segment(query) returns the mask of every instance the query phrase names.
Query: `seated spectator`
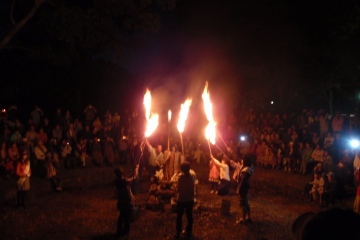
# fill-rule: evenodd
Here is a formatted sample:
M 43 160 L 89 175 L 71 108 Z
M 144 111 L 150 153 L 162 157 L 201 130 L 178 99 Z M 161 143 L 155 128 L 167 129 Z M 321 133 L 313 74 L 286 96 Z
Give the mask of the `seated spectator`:
M 50 180 L 52 188 L 55 190 L 53 191 L 61 192 L 62 190 L 62 185 L 61 187 L 62 182 L 62 178 L 57 175 L 56 167 L 55 169 L 56 159 L 54 164 L 54 162 L 52 158 L 49 158 L 46 163 L 46 168 L 47 172 L 46 177 Z
M 48 137 L 47 134 L 42 127 L 40 127 L 39 132 L 37 134 L 37 139 L 41 141 L 44 145 L 46 145 L 48 141 Z
M 31 123 L 29 130 L 27 131 L 25 136 L 27 140 L 28 141 L 32 142 L 35 146 L 36 143 L 37 137 L 37 134 L 35 130 L 35 126 L 32 124 Z
M 324 179 L 324 190 L 322 202 L 322 206 L 327 207 L 330 203 L 330 205 L 334 205 L 337 198 L 337 184 L 334 173 L 333 172 L 329 172 Z
M 312 201 L 315 203 L 321 203 L 322 196 L 324 191 L 324 180 L 320 173 L 314 173 L 314 178 L 312 182 L 309 183 L 313 186 L 312 187 L 309 193 L 310 193 L 311 197 L 312 197 Z
M 332 147 L 334 142 L 334 138 L 331 132 L 327 132 L 327 133 L 324 139 L 324 149 L 329 150 L 331 150 Z
M 63 159 L 64 164 L 66 169 L 75 168 L 76 166 L 76 159 L 73 154 L 71 145 L 70 144 L 70 143 L 65 140 L 63 140 L 61 146 L 61 156 Z
M 310 165 L 310 167 L 314 167 L 317 164 L 323 161 L 323 159 L 324 151 L 318 143 L 312 153 L 311 158 L 312 156 L 312 161 Z
M 8 173 L 7 164 L 9 160 L 8 156 L 8 152 L 6 148 L 6 143 L 1 143 L 0 156 L 0 178 L 6 178 L 10 177 L 10 174 Z
M 305 146 L 301 153 L 301 159 L 300 174 L 305 175 L 308 171 L 308 165 L 311 160 L 312 150 L 309 143 L 307 142 L 306 141 Z
M 322 160 L 323 164 L 323 165 L 325 172 L 328 172 L 333 171 L 333 159 L 331 155 L 330 155 L 328 150 L 324 150 L 323 161 Z
M 23 138 L 19 130 L 15 130 L 11 135 L 10 140 L 12 142 L 16 142 L 14 143 L 18 144 L 22 143 L 22 140 Z
M 45 165 L 46 163 L 46 159 L 47 149 L 41 140 L 38 140 L 38 142 L 35 148 L 34 147 L 35 159 L 35 165 L 36 173 L 41 177 L 45 177 L 46 175 L 46 169 Z
M 85 167 L 86 165 L 86 161 L 88 157 L 87 152 L 86 144 L 84 139 L 80 139 L 80 140 L 76 146 L 75 155 L 76 157 L 79 161 L 82 167 Z
M 52 138 L 57 140 L 58 143 L 61 143 L 63 138 L 63 132 L 61 126 L 60 128 L 60 124 L 56 124 L 54 129 L 52 131 Z

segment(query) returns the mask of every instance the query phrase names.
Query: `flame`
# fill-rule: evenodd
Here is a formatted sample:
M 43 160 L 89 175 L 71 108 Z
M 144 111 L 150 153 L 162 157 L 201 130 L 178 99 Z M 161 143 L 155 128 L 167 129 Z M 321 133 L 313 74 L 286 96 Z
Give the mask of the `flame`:
M 187 99 L 182 105 L 181 103 L 180 115 L 179 113 L 179 118 L 177 126 L 179 132 L 182 133 L 184 130 L 185 126 L 185 122 L 188 116 L 189 110 L 190 104 L 191 106 L 192 101 L 191 99 Z
M 168 110 L 168 122 L 171 122 L 172 113 L 171 110 Z
M 151 114 L 151 94 L 149 90 L 147 89 L 146 93 L 144 96 L 144 100 L 145 112 L 147 123 L 145 134 L 145 137 L 149 137 L 156 129 L 159 123 L 159 115 L 157 114 Z
M 206 126 L 205 133 L 205 138 L 211 142 L 213 144 L 217 143 L 216 142 L 215 137 L 216 139 L 216 122 L 214 121 L 212 109 L 212 104 L 210 100 L 210 96 L 208 90 L 208 82 L 206 82 L 203 94 L 202 93 L 202 97 L 204 104 L 204 110 L 208 121 L 208 125 Z

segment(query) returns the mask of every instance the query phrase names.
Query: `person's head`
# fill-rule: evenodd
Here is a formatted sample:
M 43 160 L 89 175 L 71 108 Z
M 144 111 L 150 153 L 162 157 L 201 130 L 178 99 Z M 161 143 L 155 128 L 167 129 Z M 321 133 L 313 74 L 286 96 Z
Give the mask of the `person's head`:
M 252 161 L 251 156 L 247 155 L 245 155 L 243 159 L 243 165 L 244 167 L 248 167 L 252 165 Z
M 157 146 L 157 151 L 158 153 L 162 152 L 162 146 L 160 145 Z
M 181 164 L 180 168 L 181 170 L 184 174 L 189 174 L 190 172 L 190 166 L 189 162 L 185 161 Z
M 114 171 L 116 177 L 118 178 L 122 178 L 123 174 L 123 170 L 120 168 L 115 168 Z
M 292 232 L 296 239 L 300 240 L 321 239 L 347 239 L 352 240 L 359 239 L 360 233 L 360 216 L 350 209 L 331 208 L 324 211 L 318 212 L 320 213 L 308 212 L 300 215 L 294 222 L 292 226 Z

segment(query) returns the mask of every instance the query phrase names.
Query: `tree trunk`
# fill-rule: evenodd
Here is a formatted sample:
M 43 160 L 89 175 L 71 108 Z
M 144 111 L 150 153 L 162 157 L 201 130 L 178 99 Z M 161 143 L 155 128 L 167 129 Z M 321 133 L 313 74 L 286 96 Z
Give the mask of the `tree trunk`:
M 44 0 L 34 0 L 34 3 L 32 7 L 26 15 L 17 23 L 13 26 L 9 33 L 6 34 L 0 42 L 0 50 L 4 47 L 25 24 L 30 20 L 37 11 L 40 6 L 44 3 Z

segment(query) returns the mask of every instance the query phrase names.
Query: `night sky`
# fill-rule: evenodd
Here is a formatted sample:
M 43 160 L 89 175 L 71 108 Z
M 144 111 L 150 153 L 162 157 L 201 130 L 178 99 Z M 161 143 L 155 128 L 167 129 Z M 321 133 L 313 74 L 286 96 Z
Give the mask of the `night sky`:
M 251 106 L 260 110 L 269 111 L 269 101 L 274 100 L 278 111 L 288 111 L 311 107 L 328 109 L 328 104 L 320 93 L 320 88 L 326 86 L 327 90 L 334 89 L 334 106 L 352 111 L 358 104 L 353 102 L 359 88 L 358 80 L 360 65 L 358 40 L 359 40 L 360 11 L 358 1 L 218 1 L 212 0 L 202 1 L 178 0 L 175 8 L 169 11 L 159 11 L 161 18 L 161 27 L 158 32 L 146 31 L 129 31 L 125 33 L 121 53 L 105 52 L 100 59 L 116 65 L 96 73 L 94 78 L 88 81 L 98 81 L 98 85 L 84 91 L 82 101 L 77 103 L 84 106 L 90 101 L 100 108 L 115 110 L 126 105 L 140 105 L 146 86 L 152 90 L 156 111 L 164 111 L 180 104 L 187 97 L 192 97 L 195 103 L 200 100 L 205 81 L 209 81 L 211 94 L 216 108 L 227 112 Z M 39 75 L 46 70 L 46 76 L 56 75 L 63 72 L 61 67 L 29 68 L 26 62 L 17 63 L 16 57 L 21 57 L 21 51 L 10 48 L 5 48 L 0 51 L 0 67 L 4 66 L 1 83 L 4 88 L 15 81 L 19 91 L 10 97 L 3 94 L 3 104 L 9 104 L 13 101 L 19 105 L 25 100 L 20 96 L 24 91 L 20 85 L 24 83 L 26 89 L 34 89 L 34 95 L 27 95 L 29 105 L 33 104 L 46 105 L 37 92 Z M 6 33 L 6 17 L 0 18 L 0 37 Z M 25 27 L 9 44 L 18 43 L 18 38 L 27 36 L 21 32 L 31 31 Z M 59 97 L 50 108 L 71 103 Z M 77 83 L 73 81 L 66 89 L 73 87 Z M 5 3 L 0 10 L 6 12 Z M 9 55 L 14 60 L 9 64 Z M 30 79 L 34 84 L 26 84 Z M 79 78 L 83 76 L 80 69 Z M 53 81 L 50 76 L 47 81 Z M 41 8 L 37 14 L 41 15 Z

